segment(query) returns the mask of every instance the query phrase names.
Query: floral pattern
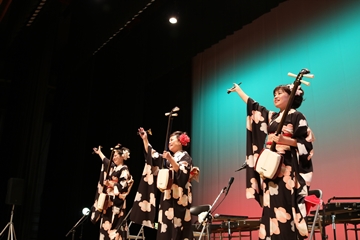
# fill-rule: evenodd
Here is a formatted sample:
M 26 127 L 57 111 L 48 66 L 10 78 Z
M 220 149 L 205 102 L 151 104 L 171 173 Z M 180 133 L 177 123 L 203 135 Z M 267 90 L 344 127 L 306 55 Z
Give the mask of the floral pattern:
M 300 85 L 299 85 L 295 93 L 295 95 L 300 96 L 303 92 Z M 287 85 L 291 92 L 293 90 L 294 86 L 293 82 L 292 84 L 289 84 Z
M 279 174 L 273 179 L 261 179 L 259 175 L 254 168 L 254 164 L 261 151 L 264 147 L 270 148 L 274 134 L 276 131 L 282 117 L 282 113 L 276 113 L 265 108 L 249 97 L 247 105 L 247 139 L 246 160 L 248 165 L 246 175 L 246 197 L 249 199 L 256 199 L 263 209 L 259 233 L 259 239 L 296 239 L 301 240 L 307 238 L 308 232 L 306 221 L 306 210 L 303 197 L 307 196 L 313 171 L 312 164 L 313 148 L 312 143 L 315 139 L 311 130 L 308 126 L 304 115 L 294 109 L 291 109 L 285 119 L 282 131 L 284 135 L 291 137 L 297 140 L 297 147 L 292 147 L 278 143 L 276 146 L 276 151 L 284 156 L 284 161 Z
M 174 153 L 174 157 L 180 166 L 179 172 L 175 172 L 174 180 L 171 189 L 165 190 L 161 193 L 157 222 L 158 221 L 157 240 L 176 240 L 193 239 L 190 210 L 192 199 L 191 171 L 193 173 L 192 159 L 186 151 Z M 162 160 L 166 161 L 166 168 L 173 168 L 166 159 L 162 159 L 162 156 L 156 152 L 149 146 L 148 152 L 143 173 L 132 209 L 130 218 L 133 222 L 154 228 L 156 215 L 155 197 L 157 192 L 156 183 L 157 173 Z
M 123 151 L 122 149 L 122 153 L 121 156 L 125 159 L 123 160 L 128 160 L 126 159 L 130 158 L 130 152 L 128 150 L 124 149 Z

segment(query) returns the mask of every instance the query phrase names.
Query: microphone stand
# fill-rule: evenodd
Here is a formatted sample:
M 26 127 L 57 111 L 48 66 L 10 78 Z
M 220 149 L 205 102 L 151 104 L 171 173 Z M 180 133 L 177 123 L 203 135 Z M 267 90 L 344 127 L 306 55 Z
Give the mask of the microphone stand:
M 203 226 L 201 233 L 199 237 L 199 239 L 202 239 L 202 236 L 206 226 L 207 226 L 207 223 L 211 224 L 211 217 L 210 213 L 214 205 L 215 205 L 222 193 L 224 193 L 227 188 L 228 187 L 224 187 L 223 190 L 222 188 L 219 194 L 213 203 L 210 207 L 204 219 L 200 225 L 204 225 Z M 207 233 L 208 235 L 210 234 L 208 229 Z
M 71 232 L 72 234 L 72 240 L 74 240 L 75 234 L 75 229 L 84 222 L 85 219 L 87 218 L 88 214 L 86 215 L 84 214 L 79 220 L 69 231 L 66 235 L 65 237 L 67 237 Z

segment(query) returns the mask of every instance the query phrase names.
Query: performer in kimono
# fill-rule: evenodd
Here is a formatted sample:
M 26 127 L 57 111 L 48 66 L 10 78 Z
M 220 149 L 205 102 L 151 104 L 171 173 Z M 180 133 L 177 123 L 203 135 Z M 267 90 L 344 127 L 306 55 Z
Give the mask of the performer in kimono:
M 296 91 L 292 105 L 285 119 L 281 134 L 275 135 L 278 126 L 290 97 L 290 94 L 294 85 L 293 84 L 277 86 L 273 91 L 275 107 L 279 109 L 279 112 L 270 111 L 252 99 L 240 88 L 238 84 L 234 84 L 234 87 L 228 90 L 232 92 L 237 92 L 240 97 L 247 105 L 247 139 L 246 160 L 247 164 L 246 177 L 246 197 L 249 199 L 256 199 L 263 209 L 259 233 L 259 239 L 274 240 L 287 240 L 291 239 L 298 240 L 307 238 L 308 234 L 308 229 L 305 218 L 307 213 L 306 205 L 304 200 L 308 193 L 312 177 L 313 168 L 312 165 L 313 147 L 312 143 L 315 139 L 307 123 L 305 116 L 296 109 L 302 104 L 304 93 L 300 86 Z M 284 161 L 282 165 L 280 173 L 273 179 L 262 179 L 254 168 L 254 163 L 264 146 L 269 149 L 273 141 L 276 142 L 276 151 L 284 157 Z
M 129 149 L 117 145 L 113 150 L 112 161 L 105 157 L 100 148 L 94 148 L 94 153 L 98 154 L 102 161 L 102 166 L 101 168 L 97 191 L 95 198 L 95 202 L 91 209 L 91 222 L 96 223 L 100 218 L 100 234 L 99 239 L 104 240 L 111 239 L 122 240 L 126 239 L 126 234 L 127 228 L 126 221 L 123 221 L 126 214 L 126 197 L 129 193 L 133 184 L 133 179 L 128 168 L 124 163 L 130 156 Z M 102 193 L 106 193 L 106 200 L 104 204 L 99 204 L 99 197 Z M 108 173 L 107 172 L 110 163 L 110 167 Z
M 184 149 L 188 146 L 190 139 L 185 132 L 176 131 L 170 135 L 168 148 L 173 154 L 166 150 L 161 154 L 155 151 L 149 143 L 146 131 L 140 127 L 139 134 L 143 141 L 145 151 L 146 159 L 143 176 L 140 182 L 138 191 L 135 198 L 130 218 L 134 222 L 150 227 L 155 227 L 156 197 L 156 189 L 157 174 L 164 159 L 164 167 L 173 171 L 174 175 L 173 182 L 170 188 L 162 192 L 160 197 L 158 213 L 157 240 L 192 240 L 193 236 L 190 211 L 192 200 L 192 189 L 191 180 L 196 177 L 199 172 L 199 168 L 193 168 L 192 158 Z

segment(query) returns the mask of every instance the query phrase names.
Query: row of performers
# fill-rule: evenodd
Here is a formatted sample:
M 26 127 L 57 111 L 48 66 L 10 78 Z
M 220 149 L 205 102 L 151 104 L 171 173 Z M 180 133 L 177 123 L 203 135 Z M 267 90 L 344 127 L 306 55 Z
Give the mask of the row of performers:
M 259 232 L 259 239 L 306 239 L 308 235 L 306 218 L 310 205 L 306 203 L 305 198 L 308 194 L 312 173 L 313 142 L 315 138 L 307 123 L 305 116 L 297 110 L 303 100 L 304 91 L 299 85 L 296 90 L 292 84 L 278 86 L 273 90 L 274 98 L 274 105 L 280 110 L 276 112 L 268 110 L 250 97 L 242 90 L 237 83 L 228 92 L 236 92 L 247 105 L 246 194 L 247 199 L 256 199 L 263 209 Z M 186 149 L 189 145 L 190 139 L 186 132 L 176 131 L 169 136 L 168 150 L 160 154 L 152 148 L 148 140 L 148 134 L 143 128 L 139 128 L 139 134 L 143 142 L 146 158 L 145 165 L 130 215 L 130 220 L 134 222 L 151 228 L 155 228 L 155 220 L 157 216 L 157 240 L 194 240 L 190 210 L 192 203 L 192 180 L 198 180 L 200 171 L 198 167 L 194 166 L 192 159 Z M 99 180 L 97 195 L 91 210 L 91 219 L 93 223 L 100 221 L 100 239 L 126 239 L 126 197 L 130 191 L 133 184 L 133 179 L 128 168 L 123 162 L 129 158 L 130 150 L 122 146 L 116 146 L 112 152 L 111 161 L 105 157 L 100 148 L 94 148 L 94 152 L 99 155 L 103 163 Z M 272 179 L 262 178 L 254 169 L 254 162 L 264 147 L 270 148 L 272 142 L 276 142 L 276 150 L 283 158 L 280 172 Z M 163 168 L 173 174 L 171 185 L 162 189 L 160 199 L 156 202 L 158 174 Z M 292 91 L 296 93 L 291 102 L 291 109 L 283 119 L 283 114 L 289 102 Z M 274 134 L 281 121 L 283 125 L 281 134 Z M 158 201 L 160 206 L 155 206 Z

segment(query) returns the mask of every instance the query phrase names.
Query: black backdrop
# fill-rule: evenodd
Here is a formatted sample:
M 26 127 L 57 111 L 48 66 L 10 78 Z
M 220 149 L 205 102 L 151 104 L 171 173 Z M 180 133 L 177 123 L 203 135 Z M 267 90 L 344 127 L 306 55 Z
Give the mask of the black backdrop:
M 1 115 L 1 175 L 0 224 L 4 226 L 9 222 L 11 205 L 5 204 L 6 189 L 8 178 L 21 178 L 25 180 L 24 204 L 15 207 L 14 223 L 17 239 L 65 239 L 65 235 L 82 216 L 82 207 L 89 207 L 93 204 L 101 163 L 99 157 L 91 154 L 92 148 L 102 144 L 104 154 L 109 156 L 110 148 L 119 143 L 131 149 L 130 159 L 126 162 L 135 180 L 135 184 L 128 197 L 128 209 L 131 209 L 144 164 L 142 142 L 137 134 L 137 129 L 141 126 L 147 129 L 151 128 L 153 133 L 150 139 L 153 146 L 160 151 L 164 147 L 167 123 L 167 118 L 164 114 L 176 106 L 180 107 L 179 116 L 174 119 L 172 129 L 186 131 L 191 135 L 191 64 L 190 59 L 157 75 L 147 67 L 131 62 L 125 64 L 123 57 L 105 50 L 80 62 L 65 60 L 64 55 L 70 53 L 53 52 L 49 54 L 50 47 L 38 46 L 38 48 L 19 49 L 19 53 L 9 60 L 10 73 L 7 77 L 12 80 L 6 86 L 5 98 L 7 111 Z M 76 239 L 98 239 L 98 227 L 88 221 L 76 230 Z M 146 234 L 151 236 L 155 232 L 146 228 Z M 154 63 L 155 59 L 142 60 Z M 41 49 L 40 53 L 35 51 Z

